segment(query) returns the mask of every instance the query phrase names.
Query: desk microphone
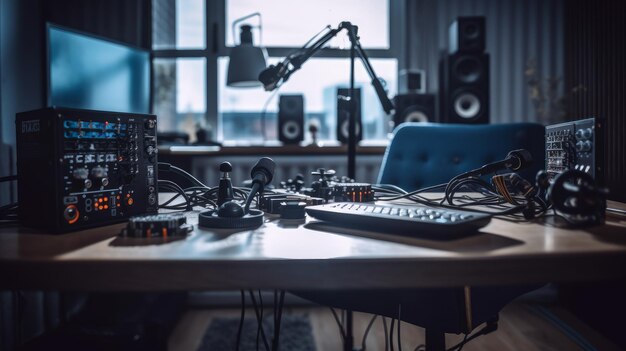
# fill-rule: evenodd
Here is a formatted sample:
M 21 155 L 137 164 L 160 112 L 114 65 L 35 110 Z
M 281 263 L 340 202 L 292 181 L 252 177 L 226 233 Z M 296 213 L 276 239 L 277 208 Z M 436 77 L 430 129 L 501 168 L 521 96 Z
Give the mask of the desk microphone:
M 265 91 L 271 91 L 277 88 L 278 84 L 284 77 L 287 71 L 287 66 L 281 62 L 276 65 L 271 65 L 260 73 L 258 79 L 263 84 Z
M 464 176 L 475 176 L 479 177 L 484 175 L 493 173 L 504 169 L 508 169 L 512 171 L 518 171 L 532 165 L 533 161 L 532 155 L 526 149 L 517 149 L 509 152 L 506 158 L 503 160 L 487 164 L 477 169 L 467 172 Z
M 265 186 L 272 181 L 275 167 L 275 163 L 271 158 L 263 157 L 254 165 L 251 171 L 252 187 L 243 207 L 238 203 L 231 199 L 220 204 L 216 210 L 211 210 L 202 212 L 198 215 L 199 221 L 199 226 L 207 228 L 222 228 L 239 229 L 257 227 L 263 224 L 263 211 L 249 208 L 252 201 L 257 193 L 262 192 Z M 220 171 L 225 172 L 233 170 L 229 163 L 222 163 L 220 166 Z M 226 201 L 227 196 L 222 196 Z M 226 193 L 226 189 L 220 189 Z M 224 184 L 227 188 L 228 185 Z M 223 184 L 220 184 L 221 188 Z

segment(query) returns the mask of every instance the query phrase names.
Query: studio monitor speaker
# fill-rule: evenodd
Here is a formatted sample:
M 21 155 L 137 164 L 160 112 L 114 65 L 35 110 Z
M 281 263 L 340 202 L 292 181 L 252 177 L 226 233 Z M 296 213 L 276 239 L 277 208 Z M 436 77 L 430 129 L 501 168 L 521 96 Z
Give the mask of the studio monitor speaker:
M 478 16 L 474 17 L 458 17 L 456 21 L 449 27 L 449 53 L 465 52 L 466 53 L 471 52 L 480 53 L 485 51 L 485 40 L 486 36 L 485 29 L 485 17 Z
M 407 122 L 433 122 L 437 121 L 435 114 L 435 96 L 431 94 L 400 94 L 395 96 L 393 100 L 395 108 L 394 121 L 394 125 L 397 126 L 402 123 Z
M 489 55 L 485 53 L 458 53 L 444 55 L 440 63 L 440 121 L 447 123 L 467 123 L 474 124 L 489 123 Z
M 280 95 L 279 101 L 278 124 L 278 132 L 279 140 L 285 144 L 297 144 L 304 140 L 304 100 L 303 95 L 299 94 L 297 95 Z
M 337 91 L 337 131 L 336 129 L 337 140 L 344 144 L 349 142 L 349 122 L 350 100 L 350 90 L 346 88 L 338 88 Z M 355 88 L 354 95 L 356 105 L 355 112 L 355 120 L 356 124 L 355 129 L 356 140 L 358 141 L 362 140 L 361 105 L 361 88 Z

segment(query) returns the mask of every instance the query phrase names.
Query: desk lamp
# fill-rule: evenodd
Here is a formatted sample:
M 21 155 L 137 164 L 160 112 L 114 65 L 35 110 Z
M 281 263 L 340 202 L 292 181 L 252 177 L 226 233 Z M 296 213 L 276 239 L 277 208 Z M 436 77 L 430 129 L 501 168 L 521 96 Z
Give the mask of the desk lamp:
M 261 84 L 258 80 L 259 73 L 266 68 L 266 51 L 260 46 L 254 46 L 252 35 L 252 26 L 247 24 L 240 25 L 240 43 L 231 49 L 227 77 L 227 86 L 241 88 L 251 88 L 261 86 Z M 258 27 L 261 33 L 262 26 L 261 23 L 261 15 L 257 12 L 238 19 L 233 22 L 233 37 L 235 34 L 236 24 L 255 16 L 259 16 L 259 23 Z

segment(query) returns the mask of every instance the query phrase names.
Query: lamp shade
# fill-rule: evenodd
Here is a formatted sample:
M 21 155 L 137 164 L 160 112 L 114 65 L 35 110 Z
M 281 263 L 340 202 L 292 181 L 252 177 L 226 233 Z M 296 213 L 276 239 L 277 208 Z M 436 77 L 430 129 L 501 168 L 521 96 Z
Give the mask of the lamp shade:
M 265 54 L 262 48 L 256 47 L 249 43 L 243 43 L 231 49 L 227 78 L 227 85 L 231 87 L 255 87 L 263 85 L 258 80 L 259 73 L 266 68 Z

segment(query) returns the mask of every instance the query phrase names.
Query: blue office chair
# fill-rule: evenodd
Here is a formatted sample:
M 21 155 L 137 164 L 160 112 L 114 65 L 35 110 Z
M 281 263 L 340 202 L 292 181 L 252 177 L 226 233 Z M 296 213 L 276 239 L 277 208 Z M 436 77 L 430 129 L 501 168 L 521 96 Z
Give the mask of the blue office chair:
M 408 191 L 446 182 L 456 175 L 494 161 L 504 159 L 509 151 L 524 148 L 530 152 L 534 160 L 533 165 L 519 174 L 533 183 L 536 172 L 543 168 L 545 143 L 544 141 L 545 129 L 541 124 L 523 123 L 492 125 L 466 125 L 444 124 L 404 123 L 394 130 L 393 138 L 385 153 L 377 183 L 396 185 Z
M 392 184 L 409 191 L 446 182 L 456 175 L 494 161 L 503 159 L 510 150 L 523 148 L 529 151 L 535 162 L 531 168 L 521 172 L 522 176 L 534 183 L 534 177 L 537 171 L 542 168 L 544 157 L 544 127 L 538 124 L 526 123 L 499 125 L 468 125 L 405 123 L 396 128 L 392 141 L 385 153 L 378 180 L 379 184 Z M 397 318 L 401 306 L 401 320 L 426 328 L 427 350 L 445 350 L 445 333 L 471 333 L 478 325 L 488 322 L 486 329 L 494 327 L 500 310 L 516 297 L 540 287 L 539 285 L 503 287 L 496 286 L 425 289 L 400 289 L 357 291 L 317 292 L 296 292 L 296 294 L 322 304 L 355 311 L 367 312 Z

